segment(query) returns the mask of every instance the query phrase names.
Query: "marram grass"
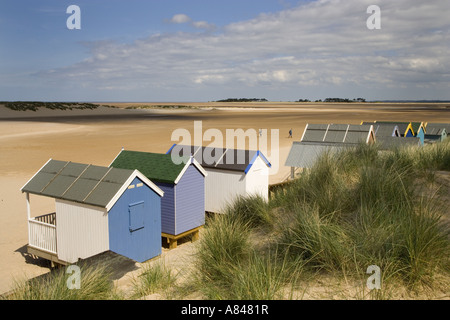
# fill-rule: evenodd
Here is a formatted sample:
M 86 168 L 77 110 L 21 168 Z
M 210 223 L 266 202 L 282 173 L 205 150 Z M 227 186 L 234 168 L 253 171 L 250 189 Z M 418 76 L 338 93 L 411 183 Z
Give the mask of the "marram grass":
M 15 300 L 97 300 L 122 299 L 121 295 L 115 290 L 111 277 L 111 273 L 105 267 L 99 266 L 80 266 L 80 274 L 79 288 L 75 281 L 72 280 L 75 273 L 65 267 L 54 270 L 50 273 L 45 275 L 27 280 L 15 280 L 15 284 L 11 294 L 6 297 L 6 299 Z
M 377 299 L 394 297 L 397 284 L 411 288 L 420 285 L 433 286 L 436 276 L 448 278 L 450 245 L 449 229 L 442 218 L 445 209 L 437 205 L 434 197 L 424 196 L 420 187 L 429 173 L 438 170 L 450 170 L 450 138 L 449 141 L 420 148 L 400 148 L 387 152 L 378 150 L 376 146 L 361 145 L 335 154 L 324 154 L 311 169 L 303 172 L 298 179 L 274 192 L 268 205 L 256 197 L 240 198 L 227 209 L 227 213 L 211 220 L 202 241 L 197 259 L 205 296 L 211 299 L 278 299 L 288 283 L 294 287 L 301 282 L 302 271 L 316 273 L 318 278 L 323 272 L 347 278 L 367 279 L 366 268 L 371 265 L 378 265 L 382 271 L 383 290 L 362 295 Z M 252 243 L 256 237 L 249 237 L 253 233 L 268 237 L 270 246 L 279 248 L 280 254 L 269 258 L 265 249 Z M 295 280 L 286 276 L 292 265 L 297 265 Z M 275 257 L 283 257 L 282 262 Z

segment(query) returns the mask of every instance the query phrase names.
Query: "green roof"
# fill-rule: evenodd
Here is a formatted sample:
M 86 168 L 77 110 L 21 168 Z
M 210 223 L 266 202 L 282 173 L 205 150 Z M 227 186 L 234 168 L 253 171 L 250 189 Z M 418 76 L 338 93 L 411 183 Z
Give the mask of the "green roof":
M 134 151 L 122 150 L 110 166 L 116 168 L 129 169 L 133 170 L 136 169 L 146 176 L 149 180 L 156 182 L 175 183 L 175 181 L 185 166 L 185 164 L 190 159 L 186 157 L 182 158 L 178 158 L 180 164 L 173 163 L 171 154 L 164 154 L 144 152 Z

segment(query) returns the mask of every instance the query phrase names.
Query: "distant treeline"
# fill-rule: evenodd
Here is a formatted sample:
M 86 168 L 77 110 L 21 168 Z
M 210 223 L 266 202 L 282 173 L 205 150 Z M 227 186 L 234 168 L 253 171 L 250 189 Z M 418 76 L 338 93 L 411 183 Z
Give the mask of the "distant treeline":
M 321 99 L 315 100 L 315 102 L 340 102 L 344 103 L 359 102 L 366 102 L 366 99 L 362 98 L 351 99 L 345 98 L 327 98 L 322 101 Z M 306 99 L 300 99 L 296 101 L 299 102 L 311 102 L 310 100 Z
M 366 102 L 366 99 L 362 98 L 349 99 L 347 98 L 327 98 L 323 100 L 319 99 L 314 101 L 315 102 L 340 102 L 344 103 L 359 102 Z M 227 99 L 218 100 L 215 102 L 264 102 L 268 101 L 267 99 L 263 98 L 229 98 Z M 300 99 L 295 102 L 311 102 L 311 100 L 307 99 Z
M 367 101 L 363 98 L 358 98 L 350 100 L 351 99 L 345 98 L 327 98 L 323 101 L 326 102 L 343 102 L 347 103 L 352 102 L 365 102 Z
M 84 109 L 95 109 L 101 106 L 109 107 L 113 107 L 113 106 L 93 104 L 91 103 L 69 102 L 51 102 L 29 101 L 25 101 L 3 102 L 0 101 L 0 104 L 2 104 L 6 107 L 12 110 L 21 111 L 28 111 L 26 110 L 36 111 L 40 108 L 44 108 L 56 110 L 63 110 Z
M 229 99 L 217 100 L 217 102 L 263 102 L 268 101 L 267 99 L 263 98 L 227 98 Z
M 193 106 L 183 105 L 142 105 L 138 106 L 129 106 L 124 109 L 161 109 L 159 108 L 166 109 L 195 109 L 197 108 Z

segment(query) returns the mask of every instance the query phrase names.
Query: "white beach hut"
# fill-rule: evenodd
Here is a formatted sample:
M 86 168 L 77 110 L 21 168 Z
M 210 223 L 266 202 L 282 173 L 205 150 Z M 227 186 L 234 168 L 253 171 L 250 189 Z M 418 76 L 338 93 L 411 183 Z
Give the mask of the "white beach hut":
M 97 166 L 50 159 L 20 190 L 26 194 L 27 203 L 29 242 L 27 248 L 29 253 L 49 260 L 53 263 L 62 264 L 74 263 L 81 259 L 85 259 L 109 250 L 139 262 L 153 258 L 161 253 L 161 198 L 165 193 L 138 170 L 129 170 Z M 55 212 L 35 217 L 31 217 L 30 194 L 55 199 Z
M 269 190 L 269 169 L 271 165 L 267 158 L 258 150 L 248 150 L 180 145 L 174 144 L 167 153 L 179 156 L 193 156 L 201 165 L 207 173 L 205 180 L 205 211 L 211 212 L 220 213 L 231 203 L 240 196 L 260 195 L 263 199 L 268 200 Z

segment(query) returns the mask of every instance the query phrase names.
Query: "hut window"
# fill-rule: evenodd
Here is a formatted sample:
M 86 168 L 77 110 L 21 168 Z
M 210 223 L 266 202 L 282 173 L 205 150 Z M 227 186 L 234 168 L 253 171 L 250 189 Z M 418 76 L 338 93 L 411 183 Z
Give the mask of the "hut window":
M 143 183 L 140 183 L 136 184 L 137 189 L 138 187 L 142 187 L 143 185 Z
M 135 187 L 135 185 L 131 185 L 127 188 L 130 189 L 136 188 Z
M 141 229 L 144 228 L 144 212 L 145 214 L 144 205 L 144 201 L 143 201 L 135 203 L 129 204 L 129 228 L 130 232 L 133 232 Z

